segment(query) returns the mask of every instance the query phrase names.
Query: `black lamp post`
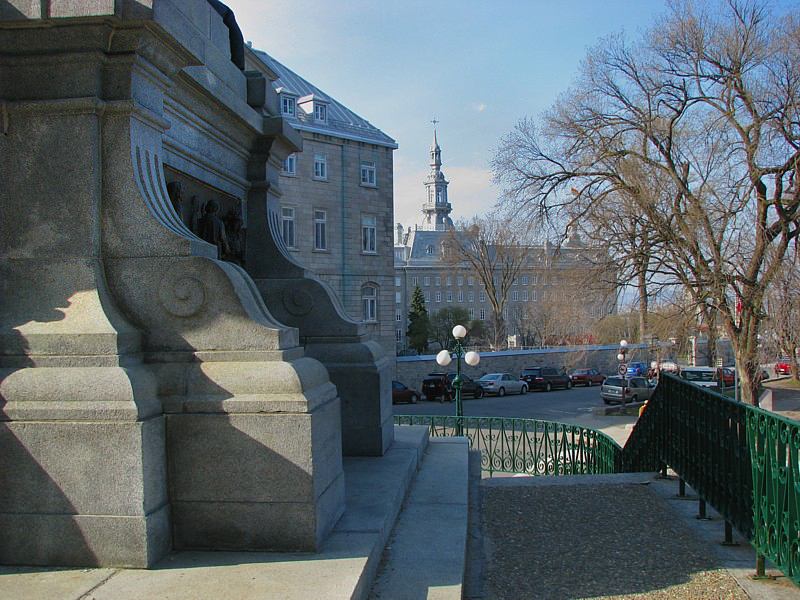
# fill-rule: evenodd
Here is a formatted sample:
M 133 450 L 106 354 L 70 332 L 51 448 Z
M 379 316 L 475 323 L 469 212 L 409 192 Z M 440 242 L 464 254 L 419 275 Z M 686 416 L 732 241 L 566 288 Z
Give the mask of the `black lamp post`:
M 620 362 L 618 370 L 622 378 L 621 395 L 621 407 L 620 411 L 624 414 L 626 401 L 626 374 L 627 370 L 626 357 L 628 342 L 624 339 L 619 342 L 620 347 L 617 358 Z
M 463 435 L 463 410 L 461 394 L 463 384 L 463 380 L 461 376 L 461 357 L 463 356 L 466 363 L 471 366 L 477 365 L 481 359 L 477 352 L 471 351 L 465 353 L 461 343 L 467 332 L 465 327 L 461 325 L 457 325 L 453 328 L 452 333 L 455 339 L 454 352 L 457 362 L 457 373 L 451 384 L 455 391 L 456 413 L 456 435 Z M 442 366 L 446 366 L 450 364 L 451 360 L 451 353 L 447 350 L 442 350 L 437 355 L 437 363 Z

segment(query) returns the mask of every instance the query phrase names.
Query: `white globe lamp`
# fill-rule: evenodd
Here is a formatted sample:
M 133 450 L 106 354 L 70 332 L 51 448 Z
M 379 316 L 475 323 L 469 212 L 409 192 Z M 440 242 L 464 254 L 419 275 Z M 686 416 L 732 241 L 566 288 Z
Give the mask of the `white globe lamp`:
M 467 332 L 465 327 L 461 325 L 457 325 L 453 328 L 452 333 L 452 335 L 457 339 L 463 339 L 466 335 Z
M 446 366 L 450 364 L 451 358 L 449 351 L 443 350 L 437 354 L 436 359 L 437 363 L 442 366 Z
M 468 365 L 472 366 L 476 366 L 480 361 L 480 357 L 478 353 L 473 351 L 470 351 L 465 354 L 465 361 Z

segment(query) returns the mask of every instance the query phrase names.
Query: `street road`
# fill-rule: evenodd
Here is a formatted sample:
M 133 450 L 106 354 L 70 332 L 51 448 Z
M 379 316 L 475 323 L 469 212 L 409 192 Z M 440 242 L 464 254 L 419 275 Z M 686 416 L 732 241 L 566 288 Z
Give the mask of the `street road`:
M 580 387 L 569 390 L 533 391 L 523 395 L 508 395 L 504 397 L 488 396 L 478 400 L 467 397 L 463 403 L 464 416 L 516 417 L 565 422 L 572 422 L 574 418 L 586 416 L 592 412 L 595 407 L 602 404 L 598 385 L 591 387 Z M 455 415 L 455 403 L 428 402 L 423 400 L 415 404 L 394 404 L 394 415 Z

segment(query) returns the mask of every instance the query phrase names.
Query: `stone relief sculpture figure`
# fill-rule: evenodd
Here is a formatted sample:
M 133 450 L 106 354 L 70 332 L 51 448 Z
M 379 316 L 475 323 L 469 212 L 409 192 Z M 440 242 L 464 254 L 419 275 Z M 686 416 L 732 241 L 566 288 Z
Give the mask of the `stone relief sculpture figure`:
M 191 199 L 191 214 L 189 220 L 190 221 L 187 225 L 191 231 L 200 237 L 199 227 L 199 223 L 203 215 L 203 204 L 195 194 Z
M 226 234 L 230 251 L 226 259 L 242 266 L 244 265 L 244 244 L 242 227 L 243 223 L 240 206 L 236 206 L 227 213 L 224 219 Z
M 230 253 L 230 248 L 228 244 L 224 222 L 216 215 L 219 209 L 219 205 L 217 201 L 212 199 L 207 202 L 204 208 L 204 215 L 199 220 L 197 233 L 200 238 L 217 246 L 219 258 Z
M 182 199 L 183 187 L 181 182 L 177 181 L 172 181 L 167 184 L 167 192 L 172 204 L 173 208 L 180 219 L 182 220 Z

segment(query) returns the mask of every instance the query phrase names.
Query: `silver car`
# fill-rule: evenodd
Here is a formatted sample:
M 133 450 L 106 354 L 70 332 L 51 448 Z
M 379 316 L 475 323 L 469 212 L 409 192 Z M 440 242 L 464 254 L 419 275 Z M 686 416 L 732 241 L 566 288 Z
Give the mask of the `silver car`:
M 641 402 L 649 399 L 652 395 L 655 389 L 656 384 L 643 377 L 637 377 L 625 378 L 623 388 L 623 377 L 614 376 L 606 378 L 600 389 L 600 394 L 605 404 L 621 403 L 624 388 L 625 403 Z
M 492 374 L 487 374 L 481 377 L 478 382 L 483 389 L 485 394 L 494 394 L 499 396 L 503 396 L 507 393 L 514 393 L 525 394 L 528 390 L 528 386 L 526 382 L 516 377 L 509 373 L 494 373 Z

